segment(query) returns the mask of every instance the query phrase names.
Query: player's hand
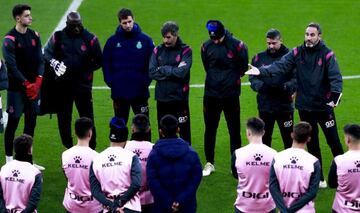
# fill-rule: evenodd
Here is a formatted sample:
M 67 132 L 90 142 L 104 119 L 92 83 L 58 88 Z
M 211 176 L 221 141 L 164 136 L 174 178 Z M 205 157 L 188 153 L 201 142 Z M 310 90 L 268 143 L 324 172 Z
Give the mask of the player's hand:
M 186 62 L 183 61 L 182 60 L 178 66 L 178 68 L 182 67 L 187 65 Z
M 59 62 L 59 61 L 55 59 L 51 59 L 50 62 L 50 66 L 54 69 L 55 73 L 58 77 L 62 76 L 66 71 L 67 68 L 63 62 Z
M 335 108 L 337 106 L 332 100 L 331 102 L 329 102 L 325 105 L 331 106 L 329 107 Z
M 254 66 L 253 66 L 250 64 L 248 64 L 249 70 L 244 73 L 247 75 L 256 75 L 254 76 L 260 75 L 260 73 L 259 69 Z
M 179 210 L 179 203 L 177 202 L 173 202 L 172 207 L 172 211 L 174 212 L 178 212 Z

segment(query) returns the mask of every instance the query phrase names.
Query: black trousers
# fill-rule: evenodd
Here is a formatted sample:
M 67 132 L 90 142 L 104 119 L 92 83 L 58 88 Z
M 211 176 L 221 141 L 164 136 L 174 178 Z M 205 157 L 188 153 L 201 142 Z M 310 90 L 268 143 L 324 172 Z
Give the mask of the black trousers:
M 338 155 L 343 154 L 343 149 L 338 135 L 336 122 L 335 115 L 333 109 L 330 109 L 326 111 L 305 111 L 299 110 L 299 114 L 301 121 L 305 121 L 311 124 L 312 128 L 311 141 L 307 145 L 308 151 L 313 155 L 319 159 L 321 166 L 322 171 L 321 172 L 321 180 L 324 180 L 324 176 L 322 166 L 322 161 L 321 152 L 319 144 L 319 138 L 318 134 L 319 134 L 318 124 L 319 124 L 325 136 L 327 143 L 329 146 L 334 157 Z
M 38 99 L 31 101 L 26 97 L 24 92 L 17 92 L 7 91 L 7 105 L 8 121 L 6 129 L 4 135 L 5 148 L 5 152 L 6 156 L 13 156 L 13 142 L 15 137 L 15 133 L 18 127 L 19 121 L 23 113 L 25 117 L 24 122 L 24 128 L 23 133 L 29 135 L 33 137 L 36 125 L 37 115 L 39 108 L 38 103 Z
M 270 147 L 271 147 L 272 137 L 275 121 L 277 122 L 280 131 L 284 146 L 285 149 L 290 148 L 292 145 L 292 141 L 291 134 L 293 130 L 293 112 L 259 112 L 259 117 L 264 121 L 265 125 L 265 133 L 262 139 L 263 139 L 263 143 Z
M 88 117 L 93 121 L 94 125 L 92 137 L 89 143 L 89 148 L 96 149 L 96 131 L 94 119 L 92 94 L 91 91 L 84 91 L 80 93 L 68 92 L 70 93 L 65 93 L 59 97 L 60 105 L 58 108 L 58 112 L 57 114 L 59 131 L 60 135 L 63 145 L 67 148 L 71 148 L 73 145 L 73 140 L 71 132 L 72 128 L 72 120 L 73 104 L 74 102 L 80 117 Z
M 162 117 L 168 114 L 170 114 L 174 116 L 178 119 L 179 123 L 180 133 L 180 137 L 191 144 L 191 140 L 190 119 L 190 114 L 188 101 L 175 101 L 165 102 L 157 101 L 157 113 L 158 129 L 160 129 L 160 121 Z
M 205 126 L 204 142 L 205 154 L 207 162 L 214 163 L 215 150 L 216 134 L 220 118 L 221 112 L 224 111 L 225 118 L 227 123 L 228 130 L 230 137 L 230 157 L 236 149 L 241 147 L 240 121 L 240 102 L 238 96 L 229 98 L 217 98 L 206 96 L 204 96 L 203 103 L 203 110 Z
M 133 100 L 119 99 L 115 99 L 113 102 L 114 113 L 117 117 L 122 118 L 124 119 L 126 123 L 128 122 L 130 107 L 131 107 L 134 114 L 145 114 L 149 119 L 150 121 L 149 114 L 148 98 L 138 98 Z M 149 131 L 147 138 L 148 141 L 151 141 L 151 131 Z

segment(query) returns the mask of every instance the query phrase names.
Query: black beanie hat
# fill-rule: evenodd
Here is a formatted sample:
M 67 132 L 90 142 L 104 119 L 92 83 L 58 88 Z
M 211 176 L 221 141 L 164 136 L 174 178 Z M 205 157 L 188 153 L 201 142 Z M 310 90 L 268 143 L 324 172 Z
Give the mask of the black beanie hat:
M 112 118 L 109 125 L 110 127 L 110 133 L 109 138 L 111 142 L 126 142 L 128 138 L 128 129 L 124 120 L 125 119 L 119 118 L 116 116 Z
M 223 24 L 218 20 L 209 20 L 206 25 L 207 30 L 208 28 L 209 35 L 211 39 L 218 39 L 222 38 L 225 34 L 225 29 Z

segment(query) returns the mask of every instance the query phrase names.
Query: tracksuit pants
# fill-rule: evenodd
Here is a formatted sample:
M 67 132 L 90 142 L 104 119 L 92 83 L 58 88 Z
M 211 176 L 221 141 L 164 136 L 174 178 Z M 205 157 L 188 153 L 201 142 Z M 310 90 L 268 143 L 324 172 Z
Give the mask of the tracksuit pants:
M 130 107 L 131 107 L 134 114 L 144 114 L 148 117 L 150 122 L 149 113 L 149 111 L 148 98 L 139 98 L 132 100 L 128 100 L 120 98 L 118 99 L 113 100 L 113 105 L 114 113 L 117 117 L 122 118 L 124 119 L 127 124 L 127 122 L 129 117 Z M 147 141 L 151 141 L 151 132 L 150 130 L 147 136 Z
M 230 137 L 230 157 L 236 149 L 241 147 L 240 121 L 240 102 L 238 96 L 234 97 L 224 98 L 217 98 L 208 96 L 204 96 L 203 103 L 203 110 L 205 126 L 204 142 L 205 154 L 207 162 L 214 163 L 215 150 L 216 134 L 220 118 L 221 112 L 224 111 L 225 118 L 227 123 L 228 130 Z
M 271 147 L 272 137 L 275 121 L 277 122 L 280 131 L 284 146 L 285 149 L 290 148 L 292 145 L 292 141 L 291 134 L 293 130 L 293 112 L 263 112 L 259 111 L 259 117 L 264 121 L 265 125 L 265 133 L 262 139 L 263 139 L 263 143 L 270 147 Z
M 330 109 L 326 111 L 307 111 L 299 110 L 300 121 L 305 121 L 311 124 L 312 128 L 311 141 L 307 145 L 308 151 L 313 155 L 319 159 L 321 166 L 322 171 L 321 172 L 321 180 L 324 180 L 324 176 L 323 172 L 321 152 L 319 142 L 319 133 L 318 124 L 319 124 L 325 136 L 327 144 L 328 144 L 334 157 L 343 154 L 343 149 L 338 135 L 336 122 L 335 115 L 333 109 Z
M 173 101 L 167 102 L 157 101 L 157 113 L 158 129 L 160 129 L 160 121 L 162 117 L 168 114 L 170 114 L 174 116 L 178 119 L 180 131 L 180 137 L 191 145 L 191 140 L 190 119 L 190 114 L 188 101 Z

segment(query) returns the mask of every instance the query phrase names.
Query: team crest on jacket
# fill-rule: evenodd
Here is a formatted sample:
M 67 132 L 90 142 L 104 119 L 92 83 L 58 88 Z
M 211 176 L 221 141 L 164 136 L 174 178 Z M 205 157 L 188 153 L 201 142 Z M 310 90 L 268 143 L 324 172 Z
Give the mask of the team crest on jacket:
M 36 46 L 36 42 L 35 39 L 33 39 L 31 40 L 32 46 L 36 47 L 34 46 Z
M 180 62 L 181 58 L 179 54 L 177 55 L 175 60 L 177 61 L 175 62 Z
M 87 48 L 85 44 L 82 44 L 81 46 L 81 50 L 84 51 L 86 51 Z
M 321 66 L 322 66 L 322 62 L 323 64 L 322 59 L 321 57 L 318 61 L 318 65 Z
M 141 41 L 138 41 L 136 45 L 137 49 L 141 49 L 142 48 L 142 44 Z
M 233 58 L 234 56 L 234 54 L 230 49 L 227 53 L 227 57 L 229 58 Z

